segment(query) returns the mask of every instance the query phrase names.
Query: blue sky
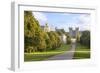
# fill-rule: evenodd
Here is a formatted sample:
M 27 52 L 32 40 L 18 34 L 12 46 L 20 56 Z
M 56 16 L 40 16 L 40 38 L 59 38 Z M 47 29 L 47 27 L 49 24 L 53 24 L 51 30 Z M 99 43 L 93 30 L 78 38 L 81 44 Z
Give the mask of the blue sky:
M 61 13 L 47 12 L 33 12 L 33 14 L 38 21 L 39 21 L 40 25 L 45 25 L 47 22 L 48 24 L 51 28 L 56 28 L 54 27 L 61 29 L 65 29 L 63 30 L 68 31 L 68 28 L 71 27 L 76 28 L 74 27 L 79 27 L 80 30 L 90 30 L 90 14 L 80 14 L 76 13 L 78 14 L 74 13 Z

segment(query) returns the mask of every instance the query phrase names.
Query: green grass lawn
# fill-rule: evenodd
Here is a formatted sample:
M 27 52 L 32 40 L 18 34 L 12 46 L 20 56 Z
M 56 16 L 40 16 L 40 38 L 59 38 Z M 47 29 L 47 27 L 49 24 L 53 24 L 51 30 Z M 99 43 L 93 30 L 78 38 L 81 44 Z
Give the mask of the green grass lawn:
M 78 43 L 74 54 L 74 58 L 72 59 L 85 59 L 90 58 L 90 49 L 87 47 L 79 44 Z
M 28 53 L 24 53 L 24 61 L 26 62 L 29 61 L 27 62 L 32 61 L 38 61 L 45 60 L 50 57 L 55 56 L 55 55 L 63 53 L 69 50 L 70 50 L 70 45 L 66 45 L 64 43 L 62 46 L 54 50 L 50 50 L 45 52 L 40 52 Z

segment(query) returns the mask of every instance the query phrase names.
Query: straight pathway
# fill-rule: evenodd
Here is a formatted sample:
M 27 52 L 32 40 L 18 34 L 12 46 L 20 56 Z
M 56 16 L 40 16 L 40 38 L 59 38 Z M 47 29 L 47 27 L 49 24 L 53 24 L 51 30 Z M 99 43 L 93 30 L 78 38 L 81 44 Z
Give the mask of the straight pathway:
M 70 50 L 65 52 L 65 53 L 54 56 L 50 58 L 47 59 L 50 60 L 68 60 L 69 58 L 69 60 L 72 59 L 73 59 L 74 54 L 76 45 L 77 44 L 73 43 Z

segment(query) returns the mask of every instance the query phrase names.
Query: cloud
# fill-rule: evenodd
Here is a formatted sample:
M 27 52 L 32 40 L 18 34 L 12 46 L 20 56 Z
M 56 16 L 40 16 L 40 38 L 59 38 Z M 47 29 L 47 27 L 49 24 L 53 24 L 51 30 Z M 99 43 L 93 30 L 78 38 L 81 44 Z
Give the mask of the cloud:
M 79 22 L 77 23 L 82 24 L 89 24 L 90 22 L 90 15 L 88 14 L 84 14 L 86 15 L 80 15 L 79 20 L 78 18 Z
M 39 21 L 40 25 L 44 25 L 47 21 L 47 19 L 46 15 L 41 12 L 33 12 L 34 17 Z
M 91 21 L 90 14 L 71 14 L 67 13 L 69 14 L 64 13 L 63 15 L 67 16 L 68 18 L 67 17 L 68 21 L 64 21 L 66 22 L 59 24 L 61 25 L 60 28 L 65 28 L 67 32 L 68 30 L 68 28 L 71 27 L 74 29 L 77 27 L 79 27 L 80 30 L 90 30 L 90 25 L 91 25 L 90 21 L 91 23 L 90 19 Z M 66 25 L 65 26 L 65 24 L 66 24 Z
M 90 28 L 91 22 L 90 24 L 91 21 L 90 14 L 82 14 L 84 15 L 80 15 L 79 19 L 78 17 L 78 22 L 77 23 L 81 29 L 86 30 L 84 29 L 89 30 L 90 30 Z

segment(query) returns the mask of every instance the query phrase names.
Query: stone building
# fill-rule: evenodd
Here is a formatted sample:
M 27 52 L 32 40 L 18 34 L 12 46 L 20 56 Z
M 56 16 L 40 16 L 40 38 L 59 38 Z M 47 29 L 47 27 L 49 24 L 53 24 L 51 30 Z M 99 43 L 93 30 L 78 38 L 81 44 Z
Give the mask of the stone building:
M 42 29 L 46 32 L 50 32 L 51 31 L 49 26 L 48 25 L 47 23 L 45 26 L 41 26 Z
M 46 26 L 41 26 L 41 28 L 46 32 L 55 31 L 55 32 L 60 30 L 62 29 L 55 29 L 57 28 L 54 29 L 48 26 L 48 24 L 44 25 Z M 67 36 L 65 34 L 61 34 L 60 36 L 59 34 L 60 40 L 61 38 L 62 43 L 67 43 Z
M 69 34 L 71 38 L 77 38 L 79 35 L 79 28 L 78 27 L 74 29 L 76 30 L 73 30 L 70 26 L 69 30 Z
M 67 35 L 66 37 L 65 33 L 61 32 L 63 33 L 59 33 L 61 34 L 59 35 L 62 42 L 62 43 L 66 44 L 67 42 Z M 63 30 L 65 29 L 59 29 L 55 28 L 56 31 L 58 32 Z
M 67 36 L 64 34 L 63 33 L 60 37 L 62 43 L 66 44 L 67 42 Z
M 72 39 L 76 39 L 76 41 L 80 41 L 80 39 L 81 35 L 78 27 L 74 29 L 76 30 L 73 30 L 70 26 L 69 31 L 69 35 L 71 38 Z

